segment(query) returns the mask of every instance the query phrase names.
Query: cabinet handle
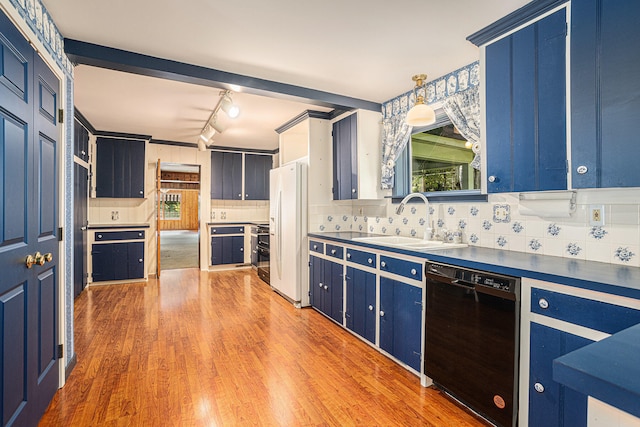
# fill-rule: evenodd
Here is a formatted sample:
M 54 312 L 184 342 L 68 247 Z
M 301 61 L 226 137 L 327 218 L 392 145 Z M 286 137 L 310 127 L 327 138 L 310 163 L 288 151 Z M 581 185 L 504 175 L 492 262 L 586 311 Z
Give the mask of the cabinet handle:
M 547 300 L 543 298 L 541 298 L 538 303 L 541 309 L 547 309 L 549 306 L 549 304 Z
M 141 231 L 138 235 L 140 236 L 138 237 L 142 237 L 143 235 L 143 234 Z
M 85 231 L 88 229 L 86 228 L 88 227 L 84 226 L 80 228 L 81 231 Z
M 142 189 L 141 191 L 140 189 L 139 194 L 141 194 L 142 196 L 143 192 Z
M 352 193 L 355 194 L 356 193 L 356 189 L 352 189 Z
M 411 274 L 415 276 L 417 273 L 416 269 L 411 269 Z
M 323 284 L 321 283 L 319 283 L 319 287 L 322 288 L 323 286 Z
M 386 264 L 383 260 L 380 264 L 381 267 L 384 268 L 386 267 Z
M 83 156 L 87 154 L 86 153 L 83 149 L 81 152 L 81 153 Z
M 488 181 L 492 183 L 497 182 L 498 180 L 498 178 L 496 176 L 492 175 L 488 177 Z
M 577 173 L 583 175 L 581 174 L 586 174 L 588 171 L 588 167 L 584 165 L 581 165 L 577 167 L 576 171 Z
M 351 257 L 351 253 L 347 253 L 347 259 L 350 259 Z
M 100 239 L 103 237 L 102 234 L 98 234 L 97 236 L 99 240 Z
M 241 198 L 242 196 L 241 192 L 240 194 L 239 192 L 238 197 Z
M 216 233 L 217 231 L 218 230 L 214 229 L 213 228 L 212 233 Z
M 543 393 L 545 389 L 543 385 L 540 383 L 538 382 L 534 384 L 534 389 L 539 393 Z
M 331 255 L 335 255 L 336 251 L 337 250 L 333 249 L 331 251 Z
M 141 263 L 143 262 L 143 259 L 140 259 L 138 260 L 140 264 Z
M 240 251 L 243 252 L 244 250 L 244 248 L 240 248 Z
M 328 285 L 324 285 L 324 290 L 327 290 L 328 289 Z
M 369 259 L 367 260 L 369 264 L 372 264 L 372 259 L 371 258 L 367 258 Z
M 384 311 L 381 310 L 379 313 L 380 317 L 384 317 L 385 314 Z
M 248 194 L 245 194 L 245 198 L 248 198 Z
M 373 311 L 373 308 L 375 308 L 371 305 L 368 306 L 369 311 Z
M 316 250 L 318 249 L 318 246 L 317 245 L 313 245 L 313 249 Z

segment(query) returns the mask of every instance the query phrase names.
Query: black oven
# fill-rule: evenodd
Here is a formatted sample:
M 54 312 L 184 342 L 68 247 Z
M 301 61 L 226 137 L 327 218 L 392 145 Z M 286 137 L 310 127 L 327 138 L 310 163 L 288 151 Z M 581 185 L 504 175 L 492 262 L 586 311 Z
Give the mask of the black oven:
M 519 321 L 520 299 L 520 279 L 482 271 L 466 269 L 439 263 L 426 263 L 426 308 L 424 372 L 438 386 L 497 426 L 516 426 L 517 420 Z
M 269 285 L 270 282 L 270 264 L 269 237 L 269 225 L 258 225 L 256 232 L 257 241 L 256 254 L 256 263 L 258 276 Z

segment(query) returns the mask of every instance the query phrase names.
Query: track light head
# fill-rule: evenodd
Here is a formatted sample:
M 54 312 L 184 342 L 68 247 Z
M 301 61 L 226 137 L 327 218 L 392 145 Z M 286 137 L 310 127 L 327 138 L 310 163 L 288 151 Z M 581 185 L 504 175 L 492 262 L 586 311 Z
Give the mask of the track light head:
M 238 117 L 240 110 L 238 106 L 234 104 L 230 97 L 229 92 L 225 92 L 222 96 L 220 103 L 220 107 L 231 119 Z

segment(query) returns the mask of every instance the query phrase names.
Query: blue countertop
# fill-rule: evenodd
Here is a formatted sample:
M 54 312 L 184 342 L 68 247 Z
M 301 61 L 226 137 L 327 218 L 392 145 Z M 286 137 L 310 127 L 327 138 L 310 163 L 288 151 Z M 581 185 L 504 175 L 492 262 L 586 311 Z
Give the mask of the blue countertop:
M 638 359 L 640 352 L 640 325 L 636 325 L 600 341 L 591 344 L 560 357 L 553 362 L 553 379 L 583 394 L 588 395 L 640 418 L 640 366 Z
M 321 232 L 319 233 L 308 233 L 309 237 L 335 241 L 348 244 L 425 258 L 431 261 L 451 264 L 464 267 L 520 277 L 525 277 L 623 296 L 640 299 L 640 268 L 592 261 L 578 260 L 519 252 L 484 248 L 470 246 L 465 248 L 412 250 L 396 247 L 366 243 L 352 239 L 371 235 L 358 232 Z

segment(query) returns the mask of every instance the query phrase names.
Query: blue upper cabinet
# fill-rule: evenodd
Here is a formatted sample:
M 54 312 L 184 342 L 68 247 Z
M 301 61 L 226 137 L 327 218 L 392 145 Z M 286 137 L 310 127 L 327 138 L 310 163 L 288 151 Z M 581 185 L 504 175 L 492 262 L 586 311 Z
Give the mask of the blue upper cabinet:
M 566 111 L 566 14 L 564 8 L 486 46 L 485 55 L 486 85 L 486 141 L 488 189 L 489 193 L 546 190 L 567 189 Z
M 640 2 L 624 0 L 571 0 L 571 126 L 572 184 L 573 188 L 640 187 L 640 175 L 637 171 L 640 154 L 640 145 L 634 137 L 640 113 L 640 51 L 638 47 L 640 43 Z
M 234 200 L 242 200 L 242 153 L 211 151 L 211 199 Z
M 98 137 L 96 143 L 96 197 L 123 198 L 144 198 L 145 147 L 145 141 L 103 137 Z
M 333 124 L 333 200 L 339 200 L 358 199 L 358 194 L 357 189 L 358 185 L 357 168 L 357 114 L 352 114 L 334 123 Z
M 272 167 L 273 160 L 271 155 L 250 154 L 248 152 L 245 156 L 245 181 L 244 200 L 269 200 L 269 172 Z

